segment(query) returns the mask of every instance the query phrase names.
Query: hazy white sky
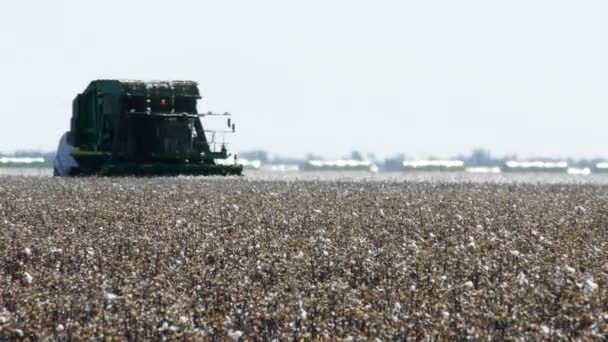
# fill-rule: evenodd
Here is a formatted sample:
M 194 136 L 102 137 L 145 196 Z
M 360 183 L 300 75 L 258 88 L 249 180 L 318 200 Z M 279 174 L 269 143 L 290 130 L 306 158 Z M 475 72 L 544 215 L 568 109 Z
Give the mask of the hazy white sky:
M 0 151 L 28 148 L 54 149 L 61 134 L 68 129 L 72 98 L 96 78 L 187 79 L 198 80 L 204 98 L 199 110 L 232 111 L 239 130 L 233 141 L 241 150 L 264 148 L 281 154 L 300 155 L 312 151 L 335 157 L 356 148 L 384 156 L 401 152 L 414 156 L 446 156 L 483 146 L 498 154 L 538 155 L 587 157 L 608 156 L 608 85 L 608 0 L 512 0 L 326 1 L 174 1 L 22 1 L 7 1 L 0 12 Z

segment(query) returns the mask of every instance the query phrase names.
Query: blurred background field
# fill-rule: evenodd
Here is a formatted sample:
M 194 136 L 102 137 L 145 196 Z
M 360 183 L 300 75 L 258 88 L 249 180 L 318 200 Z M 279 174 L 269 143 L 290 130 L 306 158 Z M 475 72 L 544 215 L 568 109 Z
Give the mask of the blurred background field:
M 246 180 L 291 181 L 343 181 L 374 182 L 427 182 L 450 183 L 528 183 L 551 184 L 594 184 L 599 185 L 608 184 L 608 174 L 599 174 L 581 175 L 546 173 L 498 173 L 475 174 L 463 172 L 388 172 L 378 173 L 358 171 L 295 171 L 283 172 L 261 169 L 263 170 L 246 170 L 241 178 Z M 24 167 L 14 168 L 0 167 L 0 176 L 53 177 L 53 169 L 44 167 L 38 168 Z M 180 176 L 176 178 L 197 178 L 186 176 Z

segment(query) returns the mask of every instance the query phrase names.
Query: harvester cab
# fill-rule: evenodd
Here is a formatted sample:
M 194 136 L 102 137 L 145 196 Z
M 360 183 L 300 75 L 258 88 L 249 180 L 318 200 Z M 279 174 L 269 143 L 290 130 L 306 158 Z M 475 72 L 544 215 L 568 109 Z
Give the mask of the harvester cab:
M 237 164 L 236 157 L 230 154 L 225 136 L 235 131 L 235 126 L 229 114 L 198 113 L 197 102 L 201 98 L 197 83 L 190 81 L 159 81 L 151 82 L 108 80 L 97 80 L 90 83 L 86 90 L 74 98 L 70 129 L 61 139 L 54 164 L 54 174 L 60 176 L 89 175 L 103 175 L 107 176 L 124 175 L 158 176 L 169 175 L 241 175 L 243 166 Z M 220 130 L 205 129 L 201 118 L 224 118 L 229 128 Z M 233 156 L 234 162 L 227 162 Z

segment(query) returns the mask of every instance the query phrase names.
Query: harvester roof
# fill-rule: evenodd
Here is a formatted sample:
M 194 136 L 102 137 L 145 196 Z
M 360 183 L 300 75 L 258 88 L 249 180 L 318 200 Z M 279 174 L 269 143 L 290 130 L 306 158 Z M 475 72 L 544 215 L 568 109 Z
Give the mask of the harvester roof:
M 200 94 L 197 83 L 193 81 L 150 81 L 128 80 L 119 80 L 100 79 L 91 82 L 85 91 L 85 93 L 94 91 L 100 93 L 121 95 L 123 94 L 133 96 L 146 96 L 150 95 L 159 96 L 164 96 L 168 97 L 172 96 L 191 97 L 200 98 Z

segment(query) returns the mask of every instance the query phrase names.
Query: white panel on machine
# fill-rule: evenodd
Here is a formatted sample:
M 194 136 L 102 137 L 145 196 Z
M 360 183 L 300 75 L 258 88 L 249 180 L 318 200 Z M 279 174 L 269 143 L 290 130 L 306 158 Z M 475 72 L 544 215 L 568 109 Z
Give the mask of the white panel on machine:
M 70 171 L 78 166 L 77 162 L 74 159 L 71 154 L 74 147 L 68 144 L 67 138 L 69 133 L 67 132 L 63 134 L 60 140 L 56 156 L 54 162 L 54 176 L 66 176 L 70 175 Z

